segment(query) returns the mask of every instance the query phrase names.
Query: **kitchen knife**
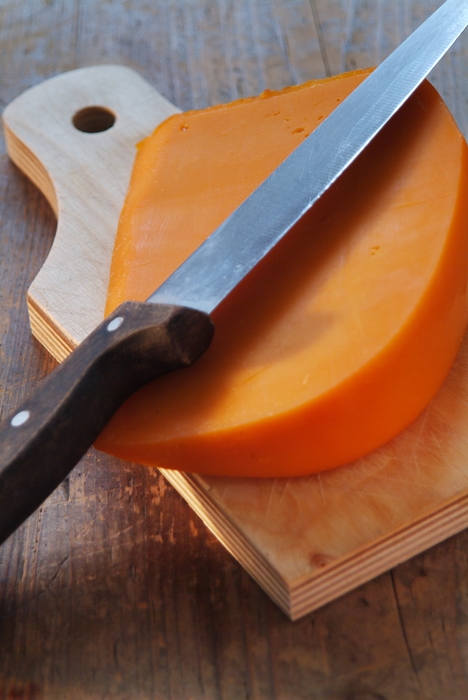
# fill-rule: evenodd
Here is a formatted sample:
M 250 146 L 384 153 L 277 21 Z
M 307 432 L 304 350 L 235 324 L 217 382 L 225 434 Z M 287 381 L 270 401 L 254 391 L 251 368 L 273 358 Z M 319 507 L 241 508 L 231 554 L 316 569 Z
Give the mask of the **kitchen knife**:
M 126 302 L 105 320 L 42 384 L 29 400 L 0 426 L 0 543 L 40 505 L 70 471 L 124 400 L 143 384 L 160 375 L 192 364 L 209 346 L 214 331 L 209 314 L 288 231 L 353 161 L 417 87 L 468 24 L 468 0 L 448 0 L 343 102 L 190 257 L 145 303 Z

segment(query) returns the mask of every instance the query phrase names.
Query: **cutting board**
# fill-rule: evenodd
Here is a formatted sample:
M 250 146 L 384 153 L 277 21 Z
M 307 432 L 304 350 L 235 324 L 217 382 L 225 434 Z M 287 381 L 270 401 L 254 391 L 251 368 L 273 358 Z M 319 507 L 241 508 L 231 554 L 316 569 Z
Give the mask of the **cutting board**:
M 175 487 L 218 538 L 290 618 L 294 620 L 468 526 L 468 337 L 464 340 L 459 356 L 441 390 L 421 416 L 404 432 L 376 452 L 339 469 L 303 478 L 257 480 L 202 476 L 160 469 L 169 482 Z M 112 249 L 119 213 L 125 196 L 137 142 L 177 109 L 136 73 L 122 66 L 98 66 L 78 70 L 55 77 L 27 91 L 8 106 L 3 115 L 8 155 L 43 192 L 58 217 L 55 240 L 47 260 L 28 291 L 28 304 L 32 332 L 57 360 L 63 360 L 103 318 Z

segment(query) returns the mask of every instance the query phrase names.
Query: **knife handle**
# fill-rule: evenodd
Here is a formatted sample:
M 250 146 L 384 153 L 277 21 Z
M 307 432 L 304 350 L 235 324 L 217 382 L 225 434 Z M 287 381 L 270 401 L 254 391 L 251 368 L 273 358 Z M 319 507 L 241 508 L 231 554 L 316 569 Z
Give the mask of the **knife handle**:
M 53 492 L 90 446 L 119 407 L 135 390 L 160 375 L 191 365 L 209 346 L 213 333 L 213 326 L 208 315 L 200 311 L 179 306 L 132 302 L 125 302 L 100 324 L 39 386 L 35 393 L 7 419 L 0 424 L 0 544 Z

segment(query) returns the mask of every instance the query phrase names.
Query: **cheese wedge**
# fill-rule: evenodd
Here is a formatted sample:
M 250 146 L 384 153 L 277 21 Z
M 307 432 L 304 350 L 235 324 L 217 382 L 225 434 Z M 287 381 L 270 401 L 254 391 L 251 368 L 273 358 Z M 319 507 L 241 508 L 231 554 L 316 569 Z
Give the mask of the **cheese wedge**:
M 140 390 L 119 411 L 95 444 L 100 450 L 141 463 L 209 474 L 264 477 L 304 475 L 348 463 L 387 442 L 418 416 L 440 387 L 455 357 L 467 324 L 468 228 L 468 163 L 466 143 L 437 92 L 425 82 L 366 150 L 310 212 L 214 313 L 215 339 L 207 352 L 193 367 L 159 379 Z M 140 145 L 117 235 L 111 273 L 107 312 L 126 299 L 144 300 L 367 75 L 365 70 L 221 106 L 171 117 Z

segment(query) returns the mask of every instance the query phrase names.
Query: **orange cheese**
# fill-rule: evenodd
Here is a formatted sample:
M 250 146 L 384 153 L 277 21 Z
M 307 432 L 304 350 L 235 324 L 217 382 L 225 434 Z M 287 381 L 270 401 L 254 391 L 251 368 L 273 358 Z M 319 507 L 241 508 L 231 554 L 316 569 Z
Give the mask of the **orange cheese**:
M 214 313 L 215 336 L 211 347 L 195 366 L 161 378 L 140 390 L 121 408 L 97 441 L 98 448 L 117 456 L 147 464 L 211 474 L 253 476 L 289 476 L 306 474 L 348 463 L 394 437 L 420 413 L 440 387 L 457 353 L 467 322 L 468 199 L 467 194 L 468 164 L 466 143 L 437 92 L 426 82 L 329 192 Z M 127 299 L 144 300 L 367 75 L 357 72 L 205 110 L 172 116 L 140 145 L 118 232 L 112 264 L 107 311 Z

